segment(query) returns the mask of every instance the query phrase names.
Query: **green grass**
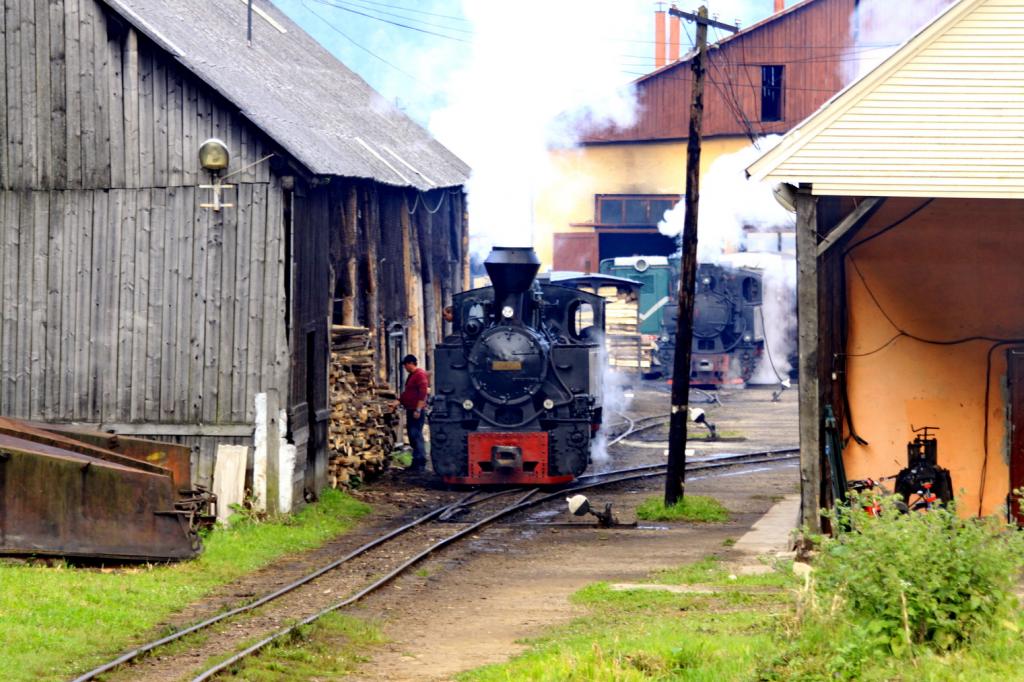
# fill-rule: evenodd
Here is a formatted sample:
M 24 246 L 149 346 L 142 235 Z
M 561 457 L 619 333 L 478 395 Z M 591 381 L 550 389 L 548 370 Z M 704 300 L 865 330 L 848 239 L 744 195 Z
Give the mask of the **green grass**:
M 0 566 L 0 680 L 62 679 L 102 662 L 150 633 L 151 629 L 174 612 L 199 599 L 217 587 L 261 567 L 284 554 L 313 548 L 349 529 L 358 518 L 370 511 L 368 506 L 338 491 L 325 491 L 320 502 L 291 517 L 261 523 L 243 522 L 230 528 L 213 531 L 204 541 L 205 550 L 198 559 L 186 563 L 109 569 L 12 565 Z
M 842 628 L 811 627 L 803 629 L 799 638 L 780 637 L 779 647 L 783 652 L 761 671 L 761 679 L 782 682 L 825 682 L 829 680 L 856 680 L 860 682 L 1002 682 L 1021 679 L 1021 671 L 1024 666 L 1024 619 L 1018 617 L 1015 622 L 1008 621 L 973 638 L 968 645 L 946 654 L 924 651 L 911 660 L 889 656 L 877 656 L 851 677 L 834 668 L 826 653 L 835 649 L 836 642 L 853 641 L 857 634 Z
M 851 678 L 836 674 L 822 654 L 851 633 L 822 629 L 800 632 L 795 612 L 796 594 L 801 581 L 792 575 L 790 564 L 781 562 L 773 573 L 737 577 L 713 558 L 653 575 L 653 582 L 673 584 L 698 584 L 715 588 L 715 593 L 676 593 L 642 590 L 613 591 L 606 583 L 591 584 L 572 597 L 585 614 L 528 642 L 529 650 L 505 663 L 487 666 L 459 675 L 461 682 L 556 681 L 636 682 L 654 680 L 678 680 L 686 682 L 820 682 L 853 679 L 866 682 L 1000 682 L 1020 679 L 1024 661 L 1024 613 L 980 635 L 967 647 L 945 655 L 925 653 L 911 660 L 880 656 Z
M 410 467 L 412 464 L 412 452 L 408 450 L 397 450 L 391 454 L 392 462 L 403 467 Z
M 237 666 L 229 669 L 222 674 L 253 682 L 273 681 L 278 682 L 338 679 L 354 672 L 357 666 L 366 661 L 367 649 L 386 641 L 376 624 L 351 616 L 332 612 L 308 626 L 301 627 L 281 640 L 270 645 L 256 656 L 247 658 Z M 216 663 L 211 661 L 203 669 Z
M 676 680 L 707 682 L 756 679 L 755 672 L 775 654 L 774 634 L 779 615 L 790 608 L 791 592 L 763 589 L 764 576 L 740 577 L 733 580 L 713 561 L 690 573 L 680 571 L 679 575 L 725 576 L 715 585 L 722 590 L 714 594 L 687 594 L 642 590 L 614 591 L 604 582 L 589 586 L 574 595 L 573 601 L 586 610 L 586 614 L 530 643 L 530 650 L 508 662 L 471 671 L 459 677 L 465 682 L 491 682 L 513 680 L 603 681 Z M 793 580 L 781 574 L 774 581 Z
M 710 497 L 693 495 L 686 495 L 675 504 L 666 508 L 663 498 L 657 497 L 648 498 L 637 507 L 636 512 L 637 518 L 648 521 L 680 521 L 703 522 L 720 522 L 729 520 L 729 513 L 718 501 Z

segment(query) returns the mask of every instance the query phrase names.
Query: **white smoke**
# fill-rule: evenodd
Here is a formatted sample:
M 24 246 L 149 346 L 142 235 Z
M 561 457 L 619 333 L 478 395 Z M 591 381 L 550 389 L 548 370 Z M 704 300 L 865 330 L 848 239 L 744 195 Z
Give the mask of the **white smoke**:
M 764 153 L 774 147 L 782 138 L 775 135 L 759 139 L 756 144 L 715 160 L 707 172 L 702 174 L 698 226 L 698 261 L 704 263 L 717 263 L 723 253 L 739 251 L 744 246 L 745 228 L 756 230 L 771 230 L 794 225 L 794 217 L 779 205 L 773 196 L 772 184 L 747 179 L 745 169 Z M 658 227 L 662 234 L 673 237 L 681 236 L 684 224 L 685 202 L 681 200 L 665 217 Z
M 788 253 L 794 245 L 789 234 L 795 227 L 795 218 L 775 200 L 771 184 L 747 178 L 745 169 L 780 140 L 779 135 L 758 139 L 757 144 L 717 159 L 701 179 L 697 257 L 698 263 L 722 264 L 759 270 L 762 274 L 762 315 L 767 352 L 756 367 L 751 383 L 777 383 L 786 377 L 791 367 L 788 359 L 795 348 L 796 334 L 795 298 L 796 282 L 795 258 Z M 669 236 L 679 236 L 683 233 L 684 202 L 679 202 L 665 217 L 658 230 Z
M 622 35 L 639 21 L 648 26 L 651 16 L 617 0 L 562 0 L 553 3 L 533 0 L 507 4 L 483 0 L 464 0 L 463 9 L 473 28 L 471 56 L 446 85 L 448 104 L 431 117 L 430 130 L 470 165 L 473 173 L 467 187 L 473 252 L 484 253 L 493 245 L 532 245 L 533 197 L 552 172 L 548 156 L 549 147 L 574 145 L 581 122 L 624 127 L 635 122 L 635 92 L 621 84 L 630 78 L 621 73 L 623 44 L 608 37 Z
M 861 0 L 850 18 L 850 34 L 853 38 L 853 46 L 842 62 L 843 81 L 848 84 L 868 73 L 956 0 L 916 0 L 896 3 L 891 0 Z

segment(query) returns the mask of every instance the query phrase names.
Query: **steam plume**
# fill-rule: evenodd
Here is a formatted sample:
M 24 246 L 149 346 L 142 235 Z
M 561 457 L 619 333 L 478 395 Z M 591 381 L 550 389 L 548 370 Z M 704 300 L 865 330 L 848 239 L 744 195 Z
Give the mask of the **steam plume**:
M 552 146 L 572 146 L 576 141 L 579 121 L 623 127 L 634 123 L 636 101 L 632 89 L 622 87 L 621 61 L 622 43 L 609 40 L 640 19 L 647 25 L 650 16 L 616 0 L 561 0 L 557 3 L 527 0 L 512 5 L 482 0 L 464 0 L 464 14 L 474 24 L 471 56 L 464 68 L 456 72 L 447 87 L 448 105 L 431 116 L 430 129 L 473 168 L 468 188 L 473 251 L 483 253 L 492 245 L 532 245 L 533 195 L 551 173 L 547 151 Z

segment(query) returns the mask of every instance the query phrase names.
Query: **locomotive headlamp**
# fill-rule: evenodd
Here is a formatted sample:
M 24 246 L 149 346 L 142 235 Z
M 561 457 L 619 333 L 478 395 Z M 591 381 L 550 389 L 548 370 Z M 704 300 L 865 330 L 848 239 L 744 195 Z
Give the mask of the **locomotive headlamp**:
M 510 306 L 504 306 L 501 312 L 503 318 L 510 319 L 514 316 L 514 309 Z
M 746 335 L 743 337 L 743 341 L 747 343 L 751 342 L 752 338 L 750 335 Z
M 711 283 L 711 279 L 709 277 L 706 277 L 702 278 L 702 284 L 707 285 L 708 285 Z
M 544 409 L 549 410 L 553 409 L 555 405 L 553 400 L 549 398 L 543 401 L 543 405 Z
M 462 406 L 464 410 L 470 411 L 474 409 L 474 405 L 473 400 L 467 399 L 462 402 Z

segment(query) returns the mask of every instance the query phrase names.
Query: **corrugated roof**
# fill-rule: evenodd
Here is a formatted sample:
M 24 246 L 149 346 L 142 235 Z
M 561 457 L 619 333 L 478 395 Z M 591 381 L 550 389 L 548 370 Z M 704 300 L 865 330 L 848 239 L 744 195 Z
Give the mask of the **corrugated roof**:
M 332 175 L 373 179 L 390 185 L 415 187 L 423 190 L 465 184 L 470 168 L 417 124 L 391 104 L 267 0 L 258 0 L 253 18 L 254 38 L 251 49 L 246 43 L 247 0 L 104 0 L 110 7 L 240 109 L 241 113 L 316 175 Z
M 1021 123 L 1024 119 L 1024 75 L 1019 66 L 1024 59 L 1024 0 L 961 0 L 945 10 L 884 62 L 829 101 L 747 169 L 751 178 L 812 184 L 815 195 L 1024 198 L 1024 143 L 1021 136 Z

